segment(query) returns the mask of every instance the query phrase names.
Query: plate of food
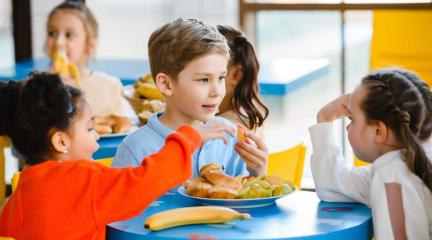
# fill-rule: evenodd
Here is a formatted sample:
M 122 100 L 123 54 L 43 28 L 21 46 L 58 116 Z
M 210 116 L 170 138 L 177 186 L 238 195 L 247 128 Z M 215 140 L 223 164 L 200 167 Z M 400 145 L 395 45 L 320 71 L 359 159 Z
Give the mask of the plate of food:
M 296 187 L 290 181 L 286 181 L 276 176 L 244 177 L 239 176 L 233 177 L 225 174 L 221 169 L 219 164 L 212 163 L 201 168 L 199 177 L 190 179 L 183 184 L 178 190 L 178 193 L 184 197 L 193 199 L 204 205 L 212 205 L 223 206 L 233 208 L 249 208 L 260 207 L 272 204 L 278 199 L 293 193 L 296 191 Z
M 126 117 L 124 117 L 113 115 L 108 115 L 110 116 L 101 117 L 95 116 L 93 119 L 93 125 L 95 129 L 95 131 L 99 134 L 100 138 L 110 138 L 123 137 L 130 133 L 134 128 L 130 119 Z

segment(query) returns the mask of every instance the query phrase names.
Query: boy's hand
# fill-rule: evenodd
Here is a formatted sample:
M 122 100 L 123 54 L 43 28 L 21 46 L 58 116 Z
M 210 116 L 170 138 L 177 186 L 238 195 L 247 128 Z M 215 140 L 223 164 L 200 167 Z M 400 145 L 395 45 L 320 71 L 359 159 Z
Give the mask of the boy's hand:
M 234 136 L 234 130 L 230 127 L 222 122 L 214 120 L 210 120 L 205 123 L 202 123 L 194 125 L 193 126 L 198 132 L 201 136 L 203 142 L 213 139 L 220 138 L 225 142 L 225 145 L 228 141 L 227 138 L 226 133 L 231 134 L 229 135 Z
M 265 174 L 267 170 L 268 158 L 268 152 L 267 148 L 261 139 L 259 138 L 250 131 L 246 130 L 245 132 L 246 138 L 246 142 L 239 141 L 235 144 L 235 148 L 240 157 L 246 162 L 247 169 L 252 176 L 260 176 Z
M 348 115 L 349 113 L 348 108 L 347 110 L 349 100 L 351 95 L 352 94 L 346 94 L 339 97 L 327 104 L 319 110 L 318 114 L 317 115 L 317 123 L 324 122 L 330 122 L 337 119 L 342 118 Z

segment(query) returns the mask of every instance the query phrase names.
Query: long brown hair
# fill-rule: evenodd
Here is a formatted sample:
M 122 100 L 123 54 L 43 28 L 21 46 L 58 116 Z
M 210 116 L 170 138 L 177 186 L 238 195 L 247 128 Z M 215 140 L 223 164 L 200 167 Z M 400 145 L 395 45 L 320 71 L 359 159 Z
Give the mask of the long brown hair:
M 249 41 L 243 32 L 234 28 L 227 26 L 217 26 L 219 31 L 227 40 L 231 54 L 230 65 L 240 64 L 242 67 L 243 78 L 234 89 L 234 95 L 230 102 L 235 112 L 243 122 L 243 118 L 247 118 L 249 123 L 245 123 L 250 129 L 255 129 L 263 125 L 264 121 L 268 117 L 269 111 L 267 107 L 261 99 L 259 95 L 258 79 L 257 78 L 260 66 L 255 51 L 253 44 Z M 242 113 L 240 109 L 243 109 L 246 114 Z
M 392 130 L 399 142 L 401 148 L 405 149 L 405 161 L 410 170 L 423 180 L 426 186 L 432 191 L 432 166 L 426 155 L 418 137 L 426 117 L 426 113 L 428 109 L 424 101 L 422 94 L 416 86 L 404 75 L 395 70 L 390 69 L 388 70 L 382 70 L 369 74 L 362 80 L 362 84 L 367 90 L 367 94 L 361 105 L 369 121 L 381 121 Z

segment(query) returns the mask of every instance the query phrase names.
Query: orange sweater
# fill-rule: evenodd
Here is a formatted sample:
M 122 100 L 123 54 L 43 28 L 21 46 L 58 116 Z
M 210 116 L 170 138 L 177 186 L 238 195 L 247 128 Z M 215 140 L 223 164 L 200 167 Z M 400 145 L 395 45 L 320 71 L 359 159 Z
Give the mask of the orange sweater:
M 46 240 L 55 239 L 105 239 L 105 225 L 114 221 L 123 220 L 136 216 L 153 201 L 165 192 L 186 180 L 192 175 L 191 156 L 201 142 L 200 136 L 193 128 L 185 126 L 167 137 L 165 146 L 157 153 L 146 158 L 138 168 L 108 168 L 98 163 L 86 160 L 58 162 L 54 161 L 48 161 L 28 168 L 21 173 L 17 189 L 7 202 L 0 217 L 0 236 L 8 236 L 20 239 Z

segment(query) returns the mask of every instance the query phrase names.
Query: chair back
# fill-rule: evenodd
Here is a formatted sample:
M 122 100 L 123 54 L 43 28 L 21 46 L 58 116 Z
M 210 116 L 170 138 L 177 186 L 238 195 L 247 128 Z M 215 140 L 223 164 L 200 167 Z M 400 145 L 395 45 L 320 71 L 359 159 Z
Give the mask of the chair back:
M 95 160 L 95 161 L 108 167 L 110 167 L 112 163 L 113 159 L 114 158 L 102 158 L 104 159 L 99 159 Z
M 432 24 L 432 10 L 378 10 L 373 12 L 373 31 L 370 56 L 370 69 L 374 70 L 385 67 L 402 67 L 410 70 L 416 73 L 430 86 L 432 86 Z
M 371 164 L 369 163 L 359 159 L 355 156 L 354 159 L 354 165 L 355 167 L 368 166 Z
M 269 154 L 267 175 L 278 176 L 286 180 L 291 180 L 300 190 L 303 172 L 305 155 L 306 153 L 306 146 L 302 143 L 301 143 L 293 147 L 282 151 Z
M 5 199 L 6 190 L 5 173 L 5 155 L 4 151 L 6 147 L 10 146 L 10 142 L 8 137 L 4 136 L 0 136 L 0 206 L 2 206 Z

